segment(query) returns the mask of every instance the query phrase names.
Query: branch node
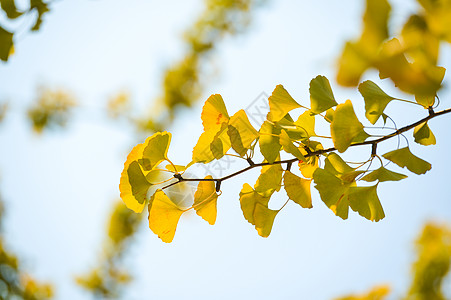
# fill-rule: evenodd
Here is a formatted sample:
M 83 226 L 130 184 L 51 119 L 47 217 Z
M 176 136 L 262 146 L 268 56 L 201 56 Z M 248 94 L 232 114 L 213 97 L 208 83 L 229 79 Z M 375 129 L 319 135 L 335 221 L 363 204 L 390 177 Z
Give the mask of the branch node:
M 372 149 L 371 156 L 373 157 L 377 155 L 376 151 L 377 149 L 377 143 L 372 143 Z
M 177 173 L 176 173 L 172 176 L 174 176 L 174 178 L 178 179 L 179 183 L 180 182 L 184 180 L 181 174 Z
M 221 180 L 217 180 L 216 182 L 216 186 L 215 189 L 217 193 L 220 191 L 221 182 L 223 182 Z
M 432 106 L 429 106 L 428 109 L 429 115 L 432 116 L 435 114 L 435 113 Z
M 246 159 L 250 166 L 254 166 L 255 164 L 249 156 L 247 159 Z
M 286 171 L 290 171 L 291 170 L 292 162 L 288 162 L 286 167 Z

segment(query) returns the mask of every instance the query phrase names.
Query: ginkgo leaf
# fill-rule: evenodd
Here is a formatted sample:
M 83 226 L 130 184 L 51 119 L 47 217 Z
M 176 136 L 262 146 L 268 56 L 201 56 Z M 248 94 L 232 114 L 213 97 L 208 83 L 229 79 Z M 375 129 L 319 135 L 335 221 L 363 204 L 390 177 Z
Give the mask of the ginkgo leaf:
M 383 157 L 393 162 L 402 168 L 407 167 L 408 170 L 416 174 L 420 175 L 425 173 L 431 169 L 431 164 L 426 161 L 419 158 L 411 153 L 408 147 L 394 150 L 383 155 Z
M 392 171 L 387 169 L 382 166 L 382 167 L 379 168 L 373 171 L 361 178 L 361 180 L 365 181 L 370 182 L 378 180 L 379 182 L 392 181 L 398 181 L 408 177 L 406 175 L 395 172 Z
M 165 160 L 167 160 L 167 154 L 169 146 L 171 139 L 171 133 L 164 131 L 166 132 L 158 132 L 154 134 L 150 137 L 146 139 L 145 144 L 144 142 L 145 147 L 143 151 L 143 156 L 140 162 L 145 170 L 151 170 L 160 163 Z
M 178 173 L 183 172 L 185 171 L 187 167 L 182 165 L 175 165 L 169 164 L 165 166 L 166 169 L 171 172 Z
M 325 116 L 325 120 L 330 123 L 332 122 L 334 117 L 335 111 L 333 108 L 331 108 L 327 110 Z
M 203 132 L 199 138 L 197 143 L 193 149 L 192 156 L 192 161 L 195 162 L 199 162 L 206 163 L 210 162 L 215 159 L 215 157 L 212 152 L 210 146 L 214 139 L 217 133 L 218 132 L 214 129 L 212 130 L 208 130 Z
M 0 28 L 0 59 L 4 61 L 7 61 L 10 54 L 11 54 L 11 50 L 13 46 L 13 34 L 5 30 L 1 27 Z
M 304 160 L 306 160 L 299 149 L 294 145 L 285 130 L 281 130 L 281 132 L 279 136 L 279 142 L 281 146 L 282 146 L 284 151 L 291 154 L 300 160 L 306 161 Z
M 282 177 L 283 170 L 280 164 L 270 165 L 262 167 L 260 176 L 259 176 L 255 185 L 255 191 L 262 195 L 267 197 L 271 196 L 274 191 L 279 191 L 281 187 Z
M 250 149 L 252 144 L 259 136 L 257 131 L 251 124 L 244 110 L 240 110 L 232 116 L 228 124 L 228 130 L 227 132 L 230 138 L 231 146 L 240 156 L 244 156 L 249 149 Z
M 350 207 L 360 215 L 364 217 L 369 220 L 377 222 L 385 217 L 384 212 L 376 191 L 377 185 L 373 186 L 365 187 L 350 187 L 348 193 Z
M 283 178 L 285 191 L 286 191 L 289 198 L 290 199 L 304 208 L 313 208 L 312 203 L 310 187 L 311 185 L 311 180 L 304 179 L 294 174 L 287 170 L 284 174 Z
M 132 161 L 127 170 L 129 181 L 131 186 L 132 194 L 135 198 L 139 204 L 144 206 L 147 194 L 147 190 L 148 191 L 151 185 L 147 180 L 138 162 L 136 161 Z
M 337 77 L 336 79 L 339 84 L 343 86 L 352 87 L 357 86 L 363 73 L 371 66 L 371 62 L 368 57 L 365 57 L 363 48 L 362 43 L 356 42 L 346 42 L 338 62 L 339 62 L 338 66 Z
M 240 193 L 240 203 L 243 214 L 245 219 L 251 224 L 255 225 L 254 214 L 255 209 L 257 202 L 267 208 L 270 197 L 263 196 L 255 191 L 249 184 L 245 183 Z
M 277 85 L 272 94 L 268 99 L 269 103 L 270 110 L 271 116 L 271 121 L 276 122 L 282 119 L 287 113 L 296 108 L 301 107 L 291 96 L 285 89 L 282 85 Z
M 127 159 L 124 164 L 124 168 L 121 174 L 120 182 L 119 187 L 120 192 L 120 196 L 128 208 L 136 212 L 137 213 L 141 213 L 145 206 L 145 202 L 142 202 L 136 199 L 132 190 L 132 187 L 130 183 L 130 179 L 128 173 L 129 166 L 134 162 L 138 161 L 138 159 L 142 157 L 143 150 L 145 145 L 141 143 L 135 146 L 131 151 L 127 157 Z
M 355 169 L 351 167 L 337 154 L 332 152 L 333 153 L 328 154 L 326 159 L 325 160 L 325 164 L 324 169 L 330 173 L 334 175 L 337 175 L 351 172 L 355 170 Z
M 414 129 L 413 135 L 415 139 L 415 142 L 425 146 L 430 145 L 435 145 L 436 143 L 436 139 L 434 135 L 427 124 L 427 122 L 417 125 Z
M 317 156 L 310 156 L 312 157 L 308 157 L 306 161 L 299 161 L 298 165 L 302 175 L 306 178 L 312 178 L 313 176 L 314 171 L 318 168 L 319 165 Z
M 150 229 L 164 242 L 169 243 L 173 240 L 178 222 L 180 218 L 184 211 L 182 210 L 173 203 L 162 190 L 158 189 L 151 198 L 148 205 L 149 217 L 148 217 Z
M 254 215 L 255 227 L 259 235 L 263 237 L 268 237 L 270 234 L 273 226 L 274 220 L 276 216 L 279 211 L 270 209 L 266 206 L 261 204 L 262 203 L 257 202 L 255 206 L 254 213 Z
M 348 100 L 343 104 L 338 105 L 335 111 L 334 118 L 330 126 L 331 130 L 332 139 L 334 143 L 335 147 L 339 152 L 343 152 L 349 147 L 356 137 L 361 136 L 368 136 L 363 129 L 363 126 L 357 118 L 354 111 L 351 100 Z
M 363 97 L 365 102 L 365 109 L 366 113 L 365 114 L 367 118 L 371 124 L 375 124 L 378 119 L 382 115 L 387 104 L 395 98 L 388 95 L 377 85 L 373 81 L 367 80 L 360 84 L 358 88 L 359 91 Z
M 217 201 L 218 195 L 215 188 L 215 181 L 200 181 L 198 185 L 197 189 L 194 195 L 194 202 L 193 206 L 197 214 L 200 216 L 211 225 L 215 224 L 217 213 Z M 207 179 L 212 179 L 212 175 L 209 175 L 204 178 Z
M 348 198 L 347 193 L 351 184 L 343 184 L 341 180 L 332 174 L 327 171 L 319 168 L 315 170 L 313 175 L 313 179 L 315 183 L 315 187 L 318 191 L 320 195 L 321 199 L 335 214 L 343 219 L 347 219 L 349 210 L 349 202 Z
M 229 116 L 223 100 L 222 96 L 218 94 L 213 94 L 208 98 L 203 107 L 201 115 L 202 123 L 205 131 L 215 128 L 221 127 L 222 123 L 226 122 L 227 123 L 229 119 Z
M 338 104 L 335 99 L 328 79 L 324 76 L 319 75 L 310 81 L 310 87 L 309 87 L 311 106 L 311 111 L 316 114 L 318 114 L 329 109 L 330 108 L 335 106 Z
M 294 124 L 300 129 L 301 129 L 306 133 L 307 137 L 309 137 L 316 136 L 315 129 L 315 115 L 312 115 L 309 111 L 305 111 L 304 113 L 300 115 Z
M 422 95 L 416 94 L 415 97 L 416 102 L 426 108 L 431 107 L 435 104 L 435 100 L 436 96 L 434 95 Z
M 281 147 L 278 135 L 280 134 L 281 130 L 266 120 L 262 125 L 259 132 L 260 136 L 259 141 L 260 151 L 264 157 L 269 163 L 273 163 L 279 156 L 280 151 Z
M 213 140 L 210 144 L 210 150 L 213 155 L 215 159 L 219 159 L 223 157 L 228 150 L 230 149 L 231 145 L 230 139 L 227 133 L 227 127 L 228 129 L 227 123 L 222 123 L 222 125 L 220 129 L 216 134 L 213 139 Z

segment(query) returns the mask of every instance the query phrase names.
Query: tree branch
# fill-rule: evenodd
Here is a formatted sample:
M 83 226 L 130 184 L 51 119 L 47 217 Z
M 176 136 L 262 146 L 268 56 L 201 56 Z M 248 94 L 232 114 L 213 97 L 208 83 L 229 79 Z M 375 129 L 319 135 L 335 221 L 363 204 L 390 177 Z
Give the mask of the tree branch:
M 288 170 L 290 165 L 300 159 L 296 158 L 285 160 L 275 161 L 271 163 L 267 162 L 259 163 L 254 163 L 250 158 L 246 160 L 249 162 L 249 166 L 245 168 L 220 178 L 184 178 L 179 174 L 174 174 L 174 177 L 179 180 L 161 188 L 163 190 L 177 184 L 181 182 L 189 182 L 212 181 L 216 182 L 216 188 L 220 187 L 221 182 L 241 174 L 250 170 L 257 167 L 261 167 L 271 165 L 282 164 L 286 163 Z M 361 146 L 366 145 L 372 145 L 372 155 L 376 155 L 375 154 L 376 145 L 379 143 L 401 134 L 412 129 L 421 124 L 426 122 L 435 117 L 449 113 L 451 113 L 451 108 L 436 112 L 431 109 L 429 111 L 429 115 L 423 119 L 401 128 L 392 133 L 374 140 L 366 141 L 358 143 L 352 144 L 349 147 Z M 317 156 L 338 150 L 334 147 L 326 149 L 322 149 L 315 151 L 307 151 L 307 154 L 303 157 L 308 157 Z

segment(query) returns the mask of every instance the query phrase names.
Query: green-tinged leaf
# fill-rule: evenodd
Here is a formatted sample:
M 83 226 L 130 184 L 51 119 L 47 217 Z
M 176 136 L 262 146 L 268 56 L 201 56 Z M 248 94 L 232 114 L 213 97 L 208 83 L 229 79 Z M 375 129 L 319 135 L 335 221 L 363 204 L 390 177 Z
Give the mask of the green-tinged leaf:
M 300 205 L 304 208 L 313 208 L 312 203 L 310 187 L 311 185 L 311 180 L 304 179 L 294 174 L 289 171 L 286 171 L 283 178 L 284 182 L 284 187 L 286 191 L 289 198 L 296 203 Z
M 379 199 L 377 195 L 377 185 L 373 186 L 367 187 L 350 187 L 348 192 L 349 198 L 350 207 L 360 215 L 369 220 L 377 222 L 385 217 L 383 209 Z
M 300 115 L 296 122 L 294 123 L 297 127 L 298 128 L 304 131 L 307 137 L 317 136 L 316 135 L 314 128 L 315 128 L 315 115 L 312 115 L 309 111 L 305 111 L 304 113 Z
M 165 166 L 166 169 L 171 172 L 178 173 L 183 172 L 185 171 L 187 167 L 182 165 L 175 165 L 169 164 Z
M 32 10 L 36 10 L 38 14 L 36 21 L 31 30 L 34 31 L 40 30 L 39 29 L 42 23 L 42 19 L 44 14 L 50 11 L 49 7 L 48 9 L 48 4 L 44 2 L 41 0 L 30 0 L 30 11 Z
M 435 145 L 436 143 L 436 139 L 434 135 L 427 124 L 427 122 L 417 125 L 414 129 L 413 135 L 415 139 L 415 142 L 425 146 L 430 145 Z
M 367 118 L 371 124 L 375 124 L 378 119 L 382 115 L 387 104 L 395 98 L 388 95 L 373 82 L 368 80 L 360 84 L 358 89 L 364 99 L 365 103 L 365 109 L 366 113 L 365 114 Z
M 128 171 L 129 168 L 132 163 L 137 161 L 142 155 L 144 147 L 144 144 L 137 144 L 131 151 L 127 157 L 127 160 L 125 161 L 123 170 L 121 174 L 119 188 L 120 192 L 120 196 L 128 208 L 136 212 L 137 213 L 141 213 L 145 206 L 145 202 L 146 201 L 142 202 L 135 197 L 136 193 L 132 190 L 132 186 L 130 182 Z
M 178 222 L 180 218 L 184 211 L 177 207 L 167 196 L 162 190 L 157 190 L 151 198 L 148 205 L 149 217 L 148 217 L 150 229 L 164 242 L 169 243 L 173 240 Z
M 285 130 L 281 130 L 281 132 L 279 136 L 279 142 L 281 146 L 282 146 L 284 151 L 291 154 L 300 160 L 304 161 L 306 160 L 299 149 L 294 145 Z
M 309 89 L 310 95 L 311 107 L 311 111 L 316 114 L 318 114 L 331 108 L 338 104 L 335 99 L 329 82 L 327 78 L 323 76 L 318 75 L 317 77 L 311 80 Z
M 363 73 L 371 66 L 371 62 L 370 58 L 365 56 L 365 52 L 361 42 L 347 42 L 344 47 L 343 51 L 340 58 L 338 62 L 337 81 L 340 85 L 344 86 L 351 87 L 357 86 Z
M 261 169 L 261 173 L 256 182 L 255 187 L 255 191 L 264 196 L 270 197 L 274 191 L 279 191 L 281 187 L 283 170 L 280 164 L 264 166 Z
M 282 119 L 287 113 L 296 108 L 301 107 L 291 96 L 285 89 L 282 85 L 277 85 L 272 94 L 268 100 L 270 109 L 271 121 L 276 122 Z
M 267 208 L 270 197 L 265 197 L 255 191 L 249 184 L 245 183 L 240 193 L 240 203 L 243 214 L 245 219 L 251 224 L 255 225 L 254 214 L 255 209 L 257 202 Z
M 210 149 L 213 155 L 216 159 L 218 159 L 222 158 L 229 149 L 230 149 L 231 145 L 230 139 L 227 133 L 227 127 L 228 129 L 227 123 L 222 123 L 222 125 L 218 133 L 214 136 L 213 140 L 210 145 Z
M 145 170 L 150 170 L 156 166 L 163 161 L 167 159 L 167 154 L 169 147 L 171 139 L 171 133 L 164 131 L 166 132 L 158 132 L 152 135 L 151 137 L 147 138 L 144 144 L 145 146 L 143 153 L 142 161 L 141 162 Z
M 313 179 L 315 183 L 315 187 L 318 191 L 322 200 L 335 214 L 343 219 L 348 219 L 349 204 L 347 192 L 351 184 L 343 184 L 341 180 L 332 174 L 327 171 L 319 168 L 315 170 L 313 175 Z
M 279 153 L 281 148 L 279 141 L 279 135 L 281 131 L 279 127 L 279 129 L 268 121 L 265 121 L 262 125 L 260 129 L 260 135 L 259 142 L 260 150 L 266 161 L 272 163 L 279 157 Z
M 212 129 L 217 129 L 221 127 L 222 123 L 227 123 L 229 120 L 229 116 L 223 100 L 222 96 L 218 94 L 213 94 L 208 98 L 203 107 L 201 115 L 202 123 L 205 131 Z
M 200 181 L 198 185 L 197 189 L 194 195 L 194 202 L 193 206 L 197 214 L 200 216 L 211 225 L 215 224 L 217 213 L 217 201 L 218 195 L 215 189 L 215 181 Z M 212 179 L 212 176 L 208 175 L 205 179 Z
M 263 237 L 267 237 L 270 235 L 274 221 L 274 220 L 276 216 L 279 211 L 269 209 L 268 207 L 257 202 L 255 206 L 254 213 L 254 215 L 255 227 L 259 235 Z
M 240 156 L 244 156 L 251 146 L 255 139 L 259 136 L 257 131 L 251 124 L 244 110 L 240 110 L 231 117 L 228 126 L 228 130 L 227 132 L 230 138 L 231 146 Z
M 351 167 L 337 154 L 332 152 L 333 153 L 328 154 L 326 159 L 325 160 L 325 164 L 324 169 L 330 173 L 334 175 L 337 175 L 351 172 L 355 170 L 355 169 Z
M 132 194 L 140 205 L 144 205 L 146 200 L 147 192 L 151 185 L 147 180 L 138 162 L 133 160 L 128 168 L 127 172 L 129 180 L 131 186 Z
M 365 172 L 361 170 L 355 170 L 357 171 L 346 172 L 348 173 L 339 174 L 338 177 L 345 183 L 352 183 L 356 180 L 356 176 L 357 177 L 363 173 Z
M 331 108 L 327 110 L 325 116 L 325 120 L 330 123 L 332 122 L 334 117 L 335 111 L 333 108 Z
M 4 61 L 7 61 L 10 54 L 11 54 L 11 50 L 13 46 L 13 34 L 5 30 L 1 27 L 0 28 L 0 59 Z
M 408 177 L 406 175 L 391 171 L 383 167 L 381 167 L 377 169 L 364 176 L 364 177 L 360 179 L 365 181 L 370 182 L 378 180 L 379 182 L 392 181 L 398 181 Z
M 416 102 L 426 108 L 431 107 L 435 104 L 435 95 L 420 95 L 416 94 L 415 97 Z
M 431 169 L 431 164 L 419 158 L 411 153 L 408 147 L 398 149 L 387 153 L 383 155 L 383 157 L 393 162 L 402 168 L 407 167 L 408 170 L 416 174 L 423 174 Z
M 354 111 L 351 101 L 348 100 L 343 104 L 338 105 L 335 111 L 334 118 L 330 126 L 331 130 L 332 139 L 334 143 L 335 147 L 339 152 L 343 152 L 349 147 L 356 137 L 368 136 L 363 129 L 363 126 L 357 118 Z
M 15 5 L 15 1 L 13 0 L 0 0 L 1 7 L 5 12 L 8 18 L 13 19 L 14 19 L 22 15 L 23 13 L 18 11 Z

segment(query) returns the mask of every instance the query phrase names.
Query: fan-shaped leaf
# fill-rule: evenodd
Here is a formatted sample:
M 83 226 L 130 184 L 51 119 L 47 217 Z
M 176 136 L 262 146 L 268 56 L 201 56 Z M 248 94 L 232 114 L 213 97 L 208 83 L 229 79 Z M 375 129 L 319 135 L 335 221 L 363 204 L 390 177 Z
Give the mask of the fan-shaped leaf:
M 140 161 L 141 165 L 143 166 L 144 170 L 151 170 L 156 166 L 163 161 L 167 159 L 167 154 L 169 146 L 171 139 L 171 133 L 164 131 L 166 132 L 158 132 L 152 135 L 151 137 L 147 138 L 144 144 L 145 146 L 143 153 L 142 159 Z
M 254 213 L 254 215 L 255 227 L 259 235 L 263 237 L 267 237 L 270 235 L 274 221 L 274 220 L 276 216 L 279 211 L 270 209 L 266 206 L 261 204 L 262 203 L 257 202 L 255 206 Z
M 291 96 L 285 89 L 282 85 L 277 85 L 272 94 L 268 99 L 270 108 L 271 121 L 276 122 L 282 119 L 287 113 L 296 108 L 301 107 Z
M 338 104 L 335 99 L 328 79 L 324 76 L 319 75 L 310 81 L 310 87 L 309 87 L 311 106 L 311 111 L 316 114 L 318 114 L 329 109 L 330 108 L 335 106 Z
M 231 146 L 240 156 L 244 156 L 251 146 L 253 141 L 258 138 L 258 133 L 254 127 L 251 124 L 244 110 L 240 110 L 231 117 L 228 126 L 228 130 L 227 132 L 230 138 Z
M 335 111 L 334 118 L 330 126 L 332 138 L 336 149 L 340 152 L 344 152 L 358 136 L 360 140 L 369 136 L 366 133 L 363 129 L 363 125 L 360 123 L 355 114 L 351 101 L 349 99 L 343 104 L 338 105 Z
M 376 191 L 377 185 L 373 186 L 367 187 L 350 187 L 348 192 L 349 198 L 350 207 L 360 215 L 364 217 L 369 220 L 377 222 L 385 217 L 384 212 Z
M 366 116 L 369 121 L 373 124 L 377 123 L 376 122 L 382 114 L 387 104 L 395 98 L 388 95 L 373 82 L 368 80 L 360 84 L 358 89 L 363 97 L 365 102 L 365 106 Z
M 270 197 L 263 196 L 255 191 L 249 184 L 245 183 L 240 193 L 240 203 L 243 214 L 245 219 L 251 224 L 255 225 L 254 214 L 256 204 L 259 203 L 267 208 Z
M 194 195 L 194 202 L 193 206 L 197 214 L 200 216 L 211 225 L 215 224 L 217 212 L 217 201 L 218 195 L 215 189 L 215 181 L 200 181 L 198 185 L 197 189 Z M 212 176 L 208 175 L 205 179 L 212 179 Z
M 284 151 L 291 154 L 300 160 L 306 161 L 304 160 L 306 160 L 302 153 L 301 152 L 292 142 L 285 130 L 281 130 L 281 132 L 279 136 L 279 142 L 281 146 L 282 146 Z
M 362 178 L 360 179 L 365 181 L 370 182 L 378 180 L 379 182 L 390 181 L 398 181 L 408 177 L 406 175 L 394 172 L 382 167 L 379 168 L 366 175 Z
M 296 127 L 304 131 L 307 137 L 309 137 L 316 136 L 315 129 L 315 116 L 310 113 L 309 111 L 305 111 L 304 113 L 299 116 L 295 123 Z
M 311 183 L 311 180 L 307 180 L 299 177 L 289 171 L 286 171 L 283 178 L 284 182 L 284 187 L 286 191 L 289 198 L 296 203 L 300 205 L 304 208 L 313 208 L 312 203 L 310 187 Z
M 169 243 L 173 240 L 178 222 L 180 218 L 183 213 L 183 211 L 174 204 L 166 195 L 162 190 L 157 190 L 154 195 L 150 199 L 148 208 L 149 212 L 149 226 L 152 231 L 164 242 Z
M 431 164 L 419 158 L 411 153 L 408 147 L 398 149 L 387 153 L 383 155 L 383 157 L 393 162 L 402 168 L 407 167 L 407 169 L 414 173 L 418 174 L 423 174 L 431 169 Z
M 222 96 L 218 94 L 213 94 L 208 98 L 203 107 L 201 117 L 203 126 L 205 131 L 215 128 L 216 129 L 220 128 L 222 123 L 229 121 L 229 116 L 223 100 Z
M 427 124 L 427 122 L 425 122 L 415 127 L 414 130 L 413 135 L 415 139 L 415 142 L 425 146 L 430 145 L 435 145 L 436 143 L 436 139 L 434 135 Z
M 282 130 L 274 125 L 267 121 L 265 121 L 262 125 L 260 129 L 260 135 L 259 142 L 260 150 L 265 159 L 270 163 L 273 163 L 279 156 L 279 154 L 281 147 L 278 136 Z
M 282 177 L 283 170 L 280 164 L 272 165 L 262 167 L 260 176 L 259 176 L 255 185 L 255 191 L 267 197 L 271 196 L 274 191 L 279 191 L 281 187 Z

